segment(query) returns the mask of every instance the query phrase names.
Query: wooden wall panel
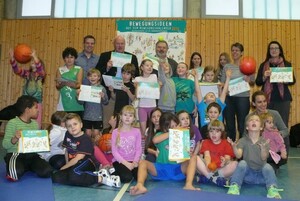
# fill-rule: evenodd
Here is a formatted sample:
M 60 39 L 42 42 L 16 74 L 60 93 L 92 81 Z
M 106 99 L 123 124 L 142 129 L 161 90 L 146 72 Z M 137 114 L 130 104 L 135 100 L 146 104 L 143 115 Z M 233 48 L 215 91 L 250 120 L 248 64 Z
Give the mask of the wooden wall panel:
M 113 49 L 112 41 L 116 33 L 116 19 L 106 18 L 100 19 L 52 19 L 18 20 L 1 20 L 0 35 L 1 50 L 0 71 L 0 83 L 1 87 L 0 94 L 0 109 L 15 102 L 17 98 L 21 93 L 22 79 L 12 73 L 9 63 L 8 51 L 18 43 L 28 43 L 34 48 L 45 63 L 47 75 L 44 86 L 44 110 L 43 121 L 48 122 L 51 114 L 55 111 L 58 98 L 58 93 L 55 87 L 55 74 L 58 67 L 64 64 L 61 54 L 64 48 L 68 46 L 72 46 L 80 52 L 82 49 L 83 37 L 88 34 L 93 34 L 96 38 L 95 53 L 99 53 Z M 300 72 L 298 66 L 300 63 L 300 58 L 298 55 L 300 51 L 300 38 L 299 33 L 300 21 L 274 20 L 243 20 L 221 19 L 187 19 L 186 63 L 189 64 L 190 56 L 194 51 L 200 52 L 203 58 L 203 66 L 210 65 L 217 65 L 218 57 L 220 53 L 225 51 L 229 53 L 231 44 L 235 42 L 241 42 L 245 47 L 244 55 L 253 56 L 257 61 L 258 66 L 264 60 L 267 48 L 267 44 L 272 40 L 278 40 L 283 46 L 287 60 L 290 60 L 295 68 L 296 77 L 299 77 Z M 300 122 L 300 108 L 295 107 L 300 100 L 300 88 L 297 84 L 290 88 L 294 98 L 291 109 L 290 125 Z M 254 87 L 250 90 L 254 91 L 258 87 Z

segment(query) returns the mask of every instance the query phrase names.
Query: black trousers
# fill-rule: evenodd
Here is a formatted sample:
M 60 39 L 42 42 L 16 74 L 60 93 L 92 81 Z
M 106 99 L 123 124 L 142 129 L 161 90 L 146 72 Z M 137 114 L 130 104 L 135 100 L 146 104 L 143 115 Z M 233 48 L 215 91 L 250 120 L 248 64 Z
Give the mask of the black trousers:
M 36 173 L 39 177 L 47 178 L 51 176 L 53 170 L 51 166 L 43 159 L 37 154 L 35 153 L 7 153 L 4 159 L 6 163 L 6 170 L 8 175 L 12 178 L 16 180 L 19 180 L 27 171 L 31 171 Z
M 66 169 L 57 171 L 53 174 L 52 179 L 53 183 L 58 183 L 67 185 L 82 186 L 86 187 L 98 183 L 98 177 L 92 174 L 92 172 L 96 170 L 95 166 L 92 160 L 90 159 L 87 159 L 83 160 L 78 161 L 78 163 L 73 166 Z

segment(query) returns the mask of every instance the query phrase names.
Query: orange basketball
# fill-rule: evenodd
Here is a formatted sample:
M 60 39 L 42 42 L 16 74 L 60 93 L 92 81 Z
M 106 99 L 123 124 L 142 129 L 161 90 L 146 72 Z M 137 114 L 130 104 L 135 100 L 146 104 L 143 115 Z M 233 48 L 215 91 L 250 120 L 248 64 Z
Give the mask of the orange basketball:
M 17 62 L 24 64 L 25 63 L 29 62 L 31 59 L 31 55 L 32 51 L 30 47 L 26 44 L 19 44 L 15 47 L 14 52 L 14 56 Z
M 105 153 L 111 153 L 111 142 L 110 144 L 112 134 L 108 133 L 109 134 L 104 134 L 100 137 L 98 145 L 101 150 Z
M 217 169 L 217 166 L 215 162 L 210 162 L 212 163 L 208 164 L 208 169 L 213 172 Z

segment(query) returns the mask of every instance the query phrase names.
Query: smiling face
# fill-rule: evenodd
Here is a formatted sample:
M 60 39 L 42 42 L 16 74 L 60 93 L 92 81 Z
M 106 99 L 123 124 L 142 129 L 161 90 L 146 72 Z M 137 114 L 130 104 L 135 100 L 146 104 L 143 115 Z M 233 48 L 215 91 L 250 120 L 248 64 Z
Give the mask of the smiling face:
M 163 59 L 167 57 L 168 45 L 164 42 L 158 42 L 156 45 L 156 49 L 155 50 L 156 52 L 156 56 Z
M 215 120 L 217 120 L 220 115 L 220 113 L 218 109 L 219 108 L 213 107 L 211 107 L 207 112 L 208 118 L 209 116 L 210 121 Z
M 83 45 L 84 45 L 84 52 L 89 53 L 89 54 L 93 53 L 95 45 L 95 40 L 92 38 L 86 38 Z
M 221 55 L 219 59 L 219 61 L 220 65 L 224 67 L 228 62 L 225 56 L 223 55 Z
M 69 55 L 65 57 L 64 60 L 65 64 L 67 67 L 71 67 L 74 66 L 75 60 L 75 56 Z
M 269 49 L 271 57 L 275 58 L 279 57 L 280 53 L 281 53 L 280 50 L 279 45 L 275 43 L 271 43 L 273 44 L 270 44 Z
M 234 46 L 232 46 L 231 51 L 232 59 L 235 61 L 237 61 L 242 57 L 243 53 L 238 47 Z
M 141 66 L 141 70 L 143 71 L 143 75 L 146 76 L 148 76 L 152 73 L 153 69 L 153 63 L 150 61 L 145 61 Z
M 100 75 L 97 74 L 97 73 L 93 73 L 91 74 L 87 77 L 89 81 L 91 84 L 92 85 L 98 85 L 100 82 Z
M 180 63 L 177 65 L 177 69 L 176 69 L 178 76 L 182 78 L 186 78 L 188 70 L 188 66 L 187 68 L 186 64 L 182 63 Z
M 68 131 L 72 136 L 77 137 L 81 135 L 83 133 L 82 130 L 81 131 L 83 125 L 81 121 L 80 122 L 77 118 L 74 118 L 67 120 L 65 124 L 66 124 L 66 127 Z
M 257 95 L 255 98 L 255 102 L 252 102 L 253 106 L 255 107 L 257 112 L 259 113 L 263 113 L 267 112 L 267 101 L 265 96 L 263 95 Z

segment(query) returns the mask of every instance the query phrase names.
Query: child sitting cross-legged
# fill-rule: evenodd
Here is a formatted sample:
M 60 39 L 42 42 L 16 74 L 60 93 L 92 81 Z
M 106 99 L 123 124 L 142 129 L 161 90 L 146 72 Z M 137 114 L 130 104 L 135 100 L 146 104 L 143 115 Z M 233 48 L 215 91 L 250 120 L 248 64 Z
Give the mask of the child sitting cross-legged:
M 65 118 L 65 123 L 67 130 L 62 146 L 66 148 L 66 164 L 58 171 L 53 174 L 52 179 L 53 183 L 59 183 L 68 185 L 81 186 L 89 186 L 97 183 L 101 183 L 110 186 L 116 187 L 120 187 L 121 185 L 119 176 L 109 175 L 108 170 L 104 169 L 100 169 L 99 171 L 96 171 L 95 165 L 92 155 L 93 157 L 94 146 L 90 137 L 82 131 L 83 124 L 79 115 L 74 113 L 69 113 Z
M 210 181 L 220 186 L 225 186 L 228 181 L 230 177 L 233 173 L 237 165 L 237 162 L 232 160 L 234 156 L 233 150 L 230 143 L 226 139 L 224 124 L 220 121 L 216 119 L 211 121 L 208 126 L 208 132 L 209 136 L 208 139 L 203 140 L 200 152 L 200 156 L 197 156 L 197 170 L 201 175 L 196 179 L 201 183 L 206 183 Z
M 277 181 L 275 173 L 271 165 L 267 163 L 267 159 L 269 154 L 269 140 L 265 140 L 261 135 L 262 127 L 262 122 L 259 116 L 255 114 L 250 114 L 246 119 L 246 125 L 245 125 L 247 132 L 237 143 L 230 140 L 235 154 L 236 158 L 241 159 L 238 165 L 231 178 L 229 187 L 228 194 L 239 195 L 241 186 L 244 182 L 250 184 L 265 184 L 267 189 L 267 197 L 270 198 L 282 199 L 278 191 L 283 191 L 277 188 Z
M 196 165 L 196 156 L 192 155 L 190 160 L 188 160 L 182 163 L 178 163 L 169 161 L 168 156 L 169 151 L 168 147 L 169 143 L 169 129 L 177 127 L 179 123 L 177 116 L 168 112 L 162 114 L 159 121 L 161 133 L 160 131 L 154 136 L 153 141 L 159 152 L 158 156 L 155 163 L 145 160 L 140 161 L 138 172 L 138 177 L 136 185 L 130 188 L 130 194 L 135 195 L 142 194 L 147 192 L 147 188 L 145 186 L 145 182 L 149 173 L 154 180 L 182 180 L 186 179 L 184 189 L 191 190 L 199 190 L 192 185 L 194 177 Z

